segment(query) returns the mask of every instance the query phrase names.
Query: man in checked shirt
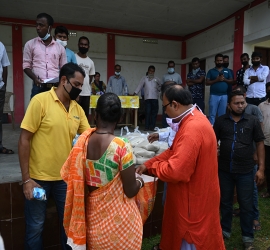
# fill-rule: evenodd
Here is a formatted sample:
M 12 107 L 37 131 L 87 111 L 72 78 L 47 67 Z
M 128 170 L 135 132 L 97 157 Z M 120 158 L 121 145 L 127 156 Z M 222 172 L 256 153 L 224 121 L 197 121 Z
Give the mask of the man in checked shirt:
M 23 69 L 27 76 L 33 80 L 33 85 L 31 93 L 31 98 L 37 94 L 46 91 L 50 89 L 43 85 L 44 80 L 58 77 L 60 68 L 67 63 L 66 54 L 64 47 L 54 40 L 51 35 L 51 30 L 54 23 L 53 18 L 49 15 L 45 13 L 41 13 L 37 15 L 36 26 L 38 37 L 30 40 L 25 44 L 23 55 Z

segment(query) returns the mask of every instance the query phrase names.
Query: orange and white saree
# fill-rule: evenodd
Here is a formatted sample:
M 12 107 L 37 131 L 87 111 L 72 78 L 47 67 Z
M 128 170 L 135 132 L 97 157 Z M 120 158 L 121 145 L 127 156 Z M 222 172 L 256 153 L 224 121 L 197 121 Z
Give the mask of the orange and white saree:
M 72 248 L 77 250 L 94 249 L 133 249 L 131 250 L 141 249 L 142 236 L 143 228 L 141 216 L 134 198 L 130 199 L 124 194 L 122 180 L 121 182 L 120 172 L 107 184 L 88 194 L 85 193 L 85 181 L 86 155 L 89 136 L 96 130 L 91 128 L 81 135 L 72 150 L 67 160 L 64 164 L 61 170 L 61 175 L 63 179 L 67 184 L 67 192 L 64 216 L 64 226 L 68 239 L 68 243 Z

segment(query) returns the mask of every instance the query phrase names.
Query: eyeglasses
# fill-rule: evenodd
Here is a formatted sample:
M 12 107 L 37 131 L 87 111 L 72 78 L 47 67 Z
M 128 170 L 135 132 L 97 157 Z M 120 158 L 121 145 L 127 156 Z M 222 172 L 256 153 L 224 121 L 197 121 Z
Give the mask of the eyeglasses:
M 171 102 L 165 105 L 162 105 L 163 111 L 165 111 L 167 106 L 173 103 Z

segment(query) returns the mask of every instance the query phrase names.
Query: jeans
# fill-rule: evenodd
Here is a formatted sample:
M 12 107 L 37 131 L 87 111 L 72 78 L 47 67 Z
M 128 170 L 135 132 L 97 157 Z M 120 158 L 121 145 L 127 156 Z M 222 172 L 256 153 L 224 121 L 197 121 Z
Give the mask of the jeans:
M 232 220 L 233 204 L 234 188 L 236 185 L 237 197 L 240 209 L 240 223 L 242 235 L 243 242 L 254 242 L 253 223 L 253 201 L 254 179 L 253 170 L 246 174 L 240 174 L 230 173 L 220 170 L 218 172 L 220 185 L 221 197 L 220 207 L 221 215 L 221 225 L 223 233 L 226 237 L 230 237 L 231 232 Z
M 44 228 L 44 224 L 46 217 L 46 213 L 47 201 L 31 200 L 25 200 L 25 217 L 26 223 L 25 246 L 25 250 L 39 250 L 43 249 L 42 234 Z M 52 194 L 56 204 L 58 215 L 60 227 L 61 239 L 61 243 L 62 249 L 66 250 L 71 249 L 66 243 L 67 242 L 67 238 L 64 230 L 63 223 L 64 210 L 66 194 L 67 186 L 65 182 L 61 180 L 62 181 L 45 181 L 35 180 L 41 187 L 45 189 L 47 198 Z
M 48 88 L 43 86 L 43 87 L 38 86 L 33 83 L 33 86 L 32 87 L 30 99 L 31 99 L 36 95 L 40 93 L 45 92 L 51 90 Z
M 145 101 L 145 128 L 148 129 L 153 129 L 156 125 L 156 120 L 158 112 L 158 108 L 159 108 L 158 104 L 158 100 L 156 99 L 148 99 L 146 100 Z
M 253 220 L 257 220 L 257 221 L 259 220 L 259 216 L 258 201 L 258 190 L 256 182 L 254 180 L 254 184 L 253 199 Z M 253 174 L 255 180 L 255 176 L 258 169 L 258 167 L 256 164 L 254 167 Z
M 246 101 L 248 104 L 252 104 L 257 106 L 262 102 L 266 100 L 266 98 L 265 97 L 261 98 L 250 98 L 246 97 Z
M 89 116 L 90 100 L 90 96 L 80 96 L 79 99 L 78 104 L 79 102 L 79 104 L 82 108 L 84 111 L 87 118 L 87 120 Z
M 2 149 L 3 148 L 2 139 L 3 134 L 2 127 L 3 112 L 5 100 L 6 86 L 5 84 L 4 87 L 3 85 L 1 89 L 0 87 L 0 149 Z
M 205 99 L 193 98 L 193 99 L 193 104 L 195 104 L 196 103 L 199 107 L 204 114 L 205 105 L 204 100 Z
M 219 116 L 223 115 L 226 113 L 227 101 L 227 95 L 220 95 L 222 96 L 214 95 L 210 95 L 209 102 L 209 120 L 212 125 L 214 125 L 216 116 L 217 113 L 218 115 Z

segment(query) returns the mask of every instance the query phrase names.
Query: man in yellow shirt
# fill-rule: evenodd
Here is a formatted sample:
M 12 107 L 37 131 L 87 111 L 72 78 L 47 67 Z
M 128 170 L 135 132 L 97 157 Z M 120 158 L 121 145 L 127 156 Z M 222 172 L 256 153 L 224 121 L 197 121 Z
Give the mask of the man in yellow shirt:
M 83 110 L 75 101 L 81 91 L 85 75 L 84 70 L 76 64 L 72 63 L 68 63 L 63 66 L 60 71 L 58 88 L 52 88 L 50 91 L 39 94 L 32 98 L 21 125 L 22 130 L 19 141 L 19 157 L 22 174 L 23 192 L 25 196 L 25 216 L 26 224 L 25 249 L 43 249 L 42 242 L 42 234 L 45 218 L 47 201 L 33 200 L 33 187 L 40 187 L 44 188 L 48 197 L 52 194 L 56 203 L 61 229 L 61 241 L 62 249 L 72 249 L 66 244 L 67 240 L 63 227 L 63 217 L 66 193 L 66 184 L 62 179 L 60 175 L 60 169 L 68 156 L 72 146 L 72 141 L 76 134 L 81 133 L 88 129 L 89 125 Z

